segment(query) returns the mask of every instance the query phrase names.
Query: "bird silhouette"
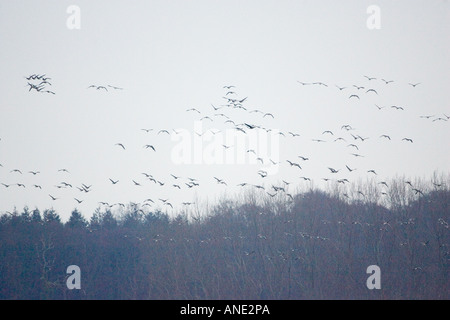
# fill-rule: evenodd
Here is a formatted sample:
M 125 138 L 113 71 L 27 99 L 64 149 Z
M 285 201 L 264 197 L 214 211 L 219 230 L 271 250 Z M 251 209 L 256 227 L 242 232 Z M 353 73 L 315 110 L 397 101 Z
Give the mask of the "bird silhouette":
M 148 144 L 143 147 L 147 149 L 150 148 L 154 151 L 156 151 L 153 145 L 150 145 Z
M 420 84 L 421 83 L 407 83 L 410 85 L 415 88 L 416 86 Z
M 114 181 L 113 179 L 109 178 L 109 179 L 114 186 L 116 184 L 120 181 L 118 180 Z
M 394 80 L 390 80 L 380 79 L 386 84 L 388 84 L 394 82 Z
M 405 141 L 413 143 L 413 140 L 409 138 L 403 138 L 402 141 Z
M 125 146 L 121 143 L 116 143 L 115 145 L 119 146 L 123 148 L 123 150 L 126 150 Z

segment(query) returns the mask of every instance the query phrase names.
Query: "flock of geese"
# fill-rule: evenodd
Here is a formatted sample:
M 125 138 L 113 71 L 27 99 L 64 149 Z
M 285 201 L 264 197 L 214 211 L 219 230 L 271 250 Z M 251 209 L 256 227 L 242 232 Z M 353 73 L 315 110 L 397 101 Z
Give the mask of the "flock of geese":
M 196 108 L 189 108 L 184 111 L 188 114 L 192 114 L 196 117 L 196 121 L 220 122 L 229 129 L 245 134 L 252 130 L 263 130 L 277 134 L 285 138 L 295 139 L 300 138 L 301 134 L 291 131 L 281 131 L 260 124 L 263 120 L 268 121 L 276 119 L 274 113 L 248 107 L 247 102 L 248 97 L 239 97 L 233 84 L 224 86 L 223 104 L 219 105 L 211 104 L 209 111 L 202 111 Z M 342 124 L 339 133 L 328 130 L 324 130 L 321 137 L 310 139 L 314 142 L 321 143 L 343 141 L 350 152 L 348 153 L 357 158 L 365 158 L 359 151 L 359 144 L 369 139 L 356 133 L 355 129 L 349 124 Z M 336 85 L 332 86 L 323 82 L 305 82 L 297 81 L 303 86 L 319 86 L 325 88 L 336 88 L 340 94 L 348 92 L 348 100 L 361 100 L 362 94 L 371 95 L 379 95 L 380 89 L 372 85 L 377 81 L 392 86 L 395 80 L 378 79 L 374 77 L 365 76 L 367 82 L 363 85 L 342 86 Z M 227 187 L 233 185 L 240 187 L 250 187 L 261 190 L 271 197 L 282 195 L 293 201 L 293 196 L 288 190 L 288 186 L 296 182 L 283 180 L 277 185 L 268 183 L 253 184 L 246 182 L 232 184 L 221 177 L 213 176 L 210 181 L 205 181 L 201 183 L 214 183 Z M 166 180 L 143 171 L 140 176 L 159 187 L 170 187 L 170 192 L 176 195 L 176 190 L 197 188 L 200 184 L 199 179 L 191 177 L 182 177 L 171 173 Z M 297 159 L 276 160 L 259 156 L 257 151 L 249 148 L 245 153 L 252 154 L 259 163 L 267 165 L 275 165 L 284 164 L 301 171 L 312 156 L 298 155 Z M 29 91 L 33 90 L 40 92 L 55 93 L 45 89 L 47 85 L 51 85 L 50 78 L 45 75 L 34 74 L 24 78 L 28 81 Z M 84 203 L 84 197 L 93 190 L 91 185 L 86 183 L 76 186 L 66 180 L 53 187 L 57 189 L 79 189 L 80 195 L 72 199 L 77 204 Z M 326 167 L 329 176 L 321 178 L 327 182 L 334 181 L 341 185 L 351 182 L 346 178 L 333 178 L 339 173 L 345 172 L 349 174 L 358 169 L 346 164 L 344 168 Z M 137 204 L 140 208 L 149 207 L 158 204 L 164 207 L 173 209 L 175 204 L 172 200 L 162 198 L 154 199 L 148 198 Z M 127 188 L 134 187 L 145 187 L 144 183 L 138 178 L 129 179 L 128 183 L 112 177 L 104 177 L 113 187 L 125 183 Z M 159 136 L 169 136 L 179 134 L 175 129 L 140 128 L 141 133 Z M 41 172 L 37 170 L 24 171 L 17 168 L 10 168 L 8 179 L 13 179 L 14 175 L 21 175 L 28 174 L 36 176 Z M 427 119 L 436 122 L 447 122 L 450 118 L 447 114 L 438 115 L 421 115 L 420 118 Z M 123 88 L 110 85 L 93 85 L 86 88 L 95 91 L 123 90 Z M 10 183 L 4 181 L 0 184 L 5 188 L 15 187 L 25 189 L 26 185 L 20 182 Z M 391 105 L 385 106 L 373 105 L 380 111 L 387 107 L 399 111 L 405 111 L 406 106 Z M 159 150 L 157 143 L 144 144 L 142 148 L 155 153 Z M 125 203 L 110 203 L 100 200 L 99 205 L 112 208 L 116 206 L 125 207 Z M 244 120 L 230 117 L 230 110 L 237 110 L 243 113 Z M 203 132 L 194 132 L 197 136 L 202 137 L 208 132 L 213 136 L 222 131 L 211 129 Z M 269 174 L 266 170 L 257 170 L 256 174 L 265 182 Z M 125 152 L 129 152 L 125 143 L 117 142 L 113 147 Z M 299 181 L 313 182 L 310 177 L 302 176 L 295 178 L 297 174 L 293 172 L 291 176 Z M 410 181 L 405 181 L 417 195 L 423 195 L 422 191 L 413 185 Z M 50 201 L 57 201 L 61 199 L 47 188 Z M 392 140 L 391 135 L 383 133 L 377 138 L 381 140 Z M 401 142 L 413 144 L 414 140 L 410 137 L 402 137 Z M 369 168 L 366 173 L 375 176 L 379 175 L 375 169 Z M 56 170 L 62 174 L 70 175 L 69 170 L 64 168 Z M 31 188 L 42 190 L 44 186 L 37 184 L 31 184 Z M 412 89 L 417 88 L 422 83 L 409 83 Z M 378 183 L 387 189 L 388 185 L 384 180 Z M 235 146 L 223 144 L 225 151 Z M 194 202 L 182 202 L 181 205 L 186 206 L 194 204 Z M 0 173 L 6 169 L 0 164 Z M 362 191 L 358 191 L 358 195 L 365 196 Z M 444 185 L 435 183 L 436 188 Z M 1 174 L 2 180 L 6 179 L 4 174 Z M 349 198 L 348 194 L 343 195 Z
M 32 74 L 24 78 L 27 80 L 27 86 L 29 86 L 29 90 L 28 91 L 34 90 L 37 92 L 43 93 L 47 93 L 55 95 L 55 92 L 54 92 L 50 90 L 46 89 L 47 85 L 53 85 L 48 81 L 52 79 L 48 77 L 47 78 L 45 74 L 41 75 L 36 74 Z

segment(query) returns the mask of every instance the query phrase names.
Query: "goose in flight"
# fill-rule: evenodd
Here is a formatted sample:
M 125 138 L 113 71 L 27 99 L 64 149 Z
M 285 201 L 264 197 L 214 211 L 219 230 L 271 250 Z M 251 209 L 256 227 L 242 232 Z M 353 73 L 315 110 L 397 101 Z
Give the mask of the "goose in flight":
M 378 174 L 374 171 L 376 170 L 371 169 L 371 170 L 366 171 L 369 173 L 372 173 L 376 175 Z
M 384 108 L 386 107 L 384 106 L 381 107 L 375 104 L 375 105 L 378 109 L 379 110 L 383 109 Z
M 303 86 L 305 85 L 309 85 L 312 83 L 307 83 L 299 81 L 296 81 L 299 83 L 303 85 Z
M 49 195 L 53 201 L 57 200 L 58 198 L 55 197 L 49 194 Z
M 3 183 L 1 184 L 7 188 L 11 187 L 9 186 L 11 185 Z
M 394 82 L 394 80 L 390 80 L 380 79 L 386 84 L 388 84 Z
M 34 175 L 36 175 L 40 173 L 39 171 L 30 171 L 28 172 Z
M 274 118 L 273 114 L 271 113 L 265 113 L 263 116 L 263 117 L 270 116 L 273 118 Z
M 67 169 L 63 168 L 64 169 L 59 169 L 58 172 L 63 172 L 70 173 Z
M 257 173 L 263 178 L 265 178 L 267 176 L 267 172 L 263 170 L 259 170 Z
M 320 143 L 321 142 L 326 142 L 326 141 L 319 139 L 312 139 L 312 141 Z
M 432 122 L 439 121 L 447 121 L 449 120 L 441 117 L 438 118 L 434 119 L 433 118 Z
M 337 85 L 335 86 L 341 91 L 345 89 L 347 88 L 345 87 L 340 87 Z
M 170 133 L 166 130 L 161 130 L 158 132 L 158 136 L 160 133 L 166 133 L 170 135 Z
M 200 119 L 201 120 L 207 120 L 205 119 L 212 121 L 214 120 L 208 116 L 205 116 Z
M 322 135 L 327 133 L 333 135 L 334 135 L 332 131 L 328 130 L 325 131 L 324 132 L 323 130 Z
M 349 96 L 349 99 L 353 97 L 359 99 L 361 98 L 357 95 L 355 94 L 354 94 L 353 94 Z
M 358 90 L 364 89 L 366 87 L 362 86 L 353 85 L 353 87 L 354 87 Z
M 15 184 L 19 187 L 21 187 L 25 188 L 25 185 L 20 183 Z
M 304 161 L 310 160 L 309 159 L 309 158 L 299 155 L 298 157 Z
M 137 186 L 141 186 L 142 185 L 134 180 L 132 180 L 135 185 Z
M 398 110 L 404 110 L 404 108 L 400 106 L 397 106 L 393 105 L 393 106 L 390 107 L 393 108 L 394 108 Z
M 235 86 L 233 85 L 229 85 L 227 86 L 223 86 L 224 89 L 230 90 L 231 88 L 235 88 Z
M 364 75 L 364 77 L 366 77 L 369 81 L 373 80 L 377 80 L 376 79 L 375 77 L 371 77 Z
M 148 144 L 143 147 L 147 149 L 150 148 L 154 151 L 156 151 L 153 145 L 150 145 Z
M 212 104 L 211 103 L 212 108 L 216 111 L 217 111 L 222 108 L 222 106 L 218 107 L 216 107 Z
M 116 143 L 115 145 L 119 146 L 123 148 L 123 150 L 126 150 L 125 146 L 121 143 Z
M 298 169 L 302 169 L 302 167 L 297 163 L 293 162 L 289 160 L 285 160 L 292 166 L 294 166 L 300 168 Z
M 114 181 L 113 179 L 109 178 L 109 179 L 114 186 L 116 184 L 120 181 L 118 180 Z
M 392 140 L 391 139 L 389 135 L 386 135 L 384 134 L 379 137 L 381 138 L 387 138 L 388 140 Z
M 349 131 L 354 129 L 349 125 L 347 123 L 346 125 L 342 125 L 341 128 L 341 130 L 345 129 L 345 130 Z
M 348 147 L 352 147 L 357 149 L 358 150 L 359 150 L 358 146 L 354 144 L 350 144 L 346 146 Z
M 340 171 L 333 168 L 329 167 L 328 168 L 331 172 L 332 173 L 337 173 Z
M 96 88 L 96 90 L 105 89 L 103 90 L 107 91 L 109 90 L 105 87 L 103 86 L 91 85 L 88 87 L 88 89 L 92 88 Z
M 201 114 L 201 112 L 195 108 L 189 108 L 191 109 L 187 109 L 186 112 L 193 111 L 198 113 Z
M 151 129 L 147 129 L 144 128 L 140 130 L 147 132 L 145 133 L 150 133 L 148 132 L 153 131 L 153 129 L 149 128 Z
M 378 95 L 377 91 L 374 89 L 371 88 L 367 90 L 366 93 L 373 92 L 377 94 Z
M 16 172 L 22 174 L 22 172 L 18 169 L 14 169 L 9 172 L 11 173 Z
M 250 129 L 252 129 L 257 128 L 255 127 L 257 126 L 253 125 L 246 123 L 245 123 L 243 124 L 249 128 Z
M 288 134 L 292 135 L 292 137 L 296 137 L 301 135 L 300 134 L 291 132 L 289 130 Z
M 356 157 L 364 157 L 364 156 L 356 153 L 352 153 L 350 154 Z
M 403 138 L 402 141 L 405 141 L 413 143 L 413 140 L 409 138 Z
M 85 200 L 80 200 L 76 198 L 73 199 L 75 200 L 80 204 Z
M 355 168 L 356 169 L 351 169 L 347 164 L 346 167 L 347 168 L 349 172 L 351 172 L 357 169 Z
M 218 184 L 222 184 L 227 185 L 226 182 L 221 179 L 220 179 L 216 177 L 213 178 L 216 179 Z
M 415 88 L 416 86 L 420 84 L 421 83 L 407 83 L 410 85 Z
M 34 184 L 33 186 L 36 188 L 41 189 L 43 188 L 39 185 Z

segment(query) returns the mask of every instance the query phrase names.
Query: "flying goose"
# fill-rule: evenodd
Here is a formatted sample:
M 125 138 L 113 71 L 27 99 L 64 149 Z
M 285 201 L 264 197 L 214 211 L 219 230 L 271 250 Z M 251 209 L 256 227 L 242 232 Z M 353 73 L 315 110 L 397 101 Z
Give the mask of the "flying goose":
M 148 144 L 143 147 L 147 149 L 150 148 L 154 151 L 156 151 L 153 145 L 150 145 Z

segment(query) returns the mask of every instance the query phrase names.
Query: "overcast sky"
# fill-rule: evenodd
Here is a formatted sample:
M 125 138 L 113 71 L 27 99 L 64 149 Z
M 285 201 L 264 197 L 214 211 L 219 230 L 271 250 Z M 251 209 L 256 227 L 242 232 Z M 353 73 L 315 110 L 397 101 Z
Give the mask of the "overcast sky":
M 0 6 L 0 182 L 10 186 L 0 185 L 0 213 L 22 207 L 55 208 L 65 221 L 75 207 L 89 218 L 100 201 L 115 203 L 142 202 L 149 197 L 155 201 L 154 207 L 172 211 L 157 198 L 166 199 L 178 209 L 182 202 L 214 201 L 225 193 L 230 196 L 244 189 L 236 185 L 244 182 L 269 187 L 287 181 L 292 185 L 309 186 L 300 176 L 311 178 L 317 187 L 326 187 L 325 178 L 354 180 L 373 176 L 368 170 L 375 170 L 379 181 L 397 176 L 430 177 L 434 171 L 448 173 L 450 166 L 450 123 L 445 115 L 450 116 L 450 7 L 447 0 L 415 1 L 234 1 L 3 1 Z M 31 89 L 27 82 L 39 86 L 39 79 L 25 79 L 34 74 L 51 78 L 37 90 Z M 199 186 L 187 187 L 188 177 L 197 179 Z M 246 123 L 257 127 L 237 126 L 247 133 L 237 130 L 227 117 L 238 125 Z M 150 174 L 164 186 L 149 180 L 142 173 Z M 77 190 L 82 184 L 92 185 L 87 192 Z M 244 100 L 239 108 L 227 99 Z M 286 159 L 300 164 L 302 169 L 289 165 Z M 70 183 L 73 187 L 59 188 L 62 182 Z M 214 178 L 224 179 L 228 186 L 219 183 Z M 257 170 L 268 172 L 263 179 Z M 340 170 L 333 175 L 328 167 Z M 353 130 L 341 129 L 347 123 Z M 113 186 L 109 178 L 120 181 Z M 304 85 L 298 82 L 327 84 Z M 354 139 L 352 134 L 369 140 Z M 358 170 L 349 172 L 345 165 Z M 310 158 L 304 162 L 298 155 Z M 148 143 L 156 149 L 144 148 Z M 40 171 L 35 176 L 28 171 Z M 74 198 L 84 201 L 79 205 Z M 98 89 L 90 85 L 107 87 Z

